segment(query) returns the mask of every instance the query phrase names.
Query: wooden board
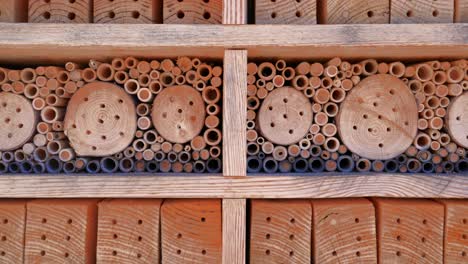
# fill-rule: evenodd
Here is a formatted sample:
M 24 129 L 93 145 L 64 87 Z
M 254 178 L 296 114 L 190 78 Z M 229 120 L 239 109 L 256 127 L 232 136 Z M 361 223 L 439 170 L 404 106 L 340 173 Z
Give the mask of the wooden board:
M 390 21 L 390 1 L 386 0 L 351 0 L 347 1 L 333 0 L 326 0 L 325 2 L 322 16 L 324 20 L 323 23 L 330 24 L 388 24 Z
M 27 18 L 28 16 L 27 12 L 28 0 L 0 0 L 0 22 L 27 22 Z
M 95 263 L 97 216 L 97 211 L 96 200 L 35 200 L 27 203 L 27 215 L 25 237 L 25 246 L 24 257 L 26 263 L 61 263 L 65 262 L 80 263 Z
M 29 0 L 28 17 L 28 22 L 31 23 L 92 23 L 92 10 L 91 8 L 92 4 L 91 0 L 70 1 L 58 0 L 51 0 L 47 1 L 41 0 Z
M 181 1 L 177 0 L 167 0 L 163 2 L 163 23 L 166 24 L 221 24 L 223 19 L 222 17 L 223 13 L 223 0 L 185 0 Z
M 304 25 L 317 23 L 317 5 L 316 0 L 257 0 L 255 3 L 255 20 L 256 24 L 302 24 Z
M 26 218 L 26 200 L 0 200 L 0 236 L 2 241 L 0 243 L 0 262 L 5 263 L 23 263 L 24 241 L 24 234 Z
M 162 254 L 162 263 L 201 263 L 205 264 L 212 263 L 219 263 L 223 260 L 221 258 L 222 246 L 222 231 L 221 200 L 165 200 L 161 210 L 161 232 Z
M 251 263 L 311 263 L 311 247 L 312 207 L 309 201 L 303 200 L 251 200 L 250 238 L 250 259 Z
M 129 24 L 135 24 L 152 23 L 157 22 L 161 23 L 162 21 L 159 9 L 158 0 L 141 0 L 137 1 L 121 0 L 94 0 L 93 10 L 94 18 L 94 23 L 106 23 Z
M 377 263 L 375 215 L 374 207 L 369 200 L 361 198 L 345 199 L 347 200 L 337 199 L 313 200 L 313 231 L 314 243 L 313 248 L 315 263 Z
M 246 219 L 246 199 L 223 199 L 222 204 L 222 211 L 223 217 L 222 222 L 223 228 L 222 232 L 223 236 L 222 264 L 244 264 L 246 260 L 246 230 L 247 226 Z
M 454 20 L 454 0 L 417 0 L 413 1 L 399 0 L 392 0 L 390 9 L 391 11 L 391 15 L 390 19 L 391 23 L 405 24 L 414 23 L 452 23 Z
M 223 19 L 222 24 L 247 24 L 248 16 L 248 1 L 246 0 L 223 0 L 223 12 L 222 17 Z
M 445 218 L 444 241 L 444 263 L 463 263 L 468 261 L 468 200 L 439 200 L 445 207 Z
M 159 241 L 160 235 L 159 229 L 160 223 L 160 207 L 163 200 L 155 199 L 117 199 L 101 201 L 98 205 L 97 263 L 158 263 L 160 256 L 159 251 L 160 245 Z
M 443 205 L 430 200 L 375 199 L 377 222 L 378 245 L 379 255 L 379 263 L 443 263 L 443 245 L 444 209 Z
M 455 0 L 455 7 L 454 22 L 461 23 L 467 23 L 468 21 L 468 0 Z

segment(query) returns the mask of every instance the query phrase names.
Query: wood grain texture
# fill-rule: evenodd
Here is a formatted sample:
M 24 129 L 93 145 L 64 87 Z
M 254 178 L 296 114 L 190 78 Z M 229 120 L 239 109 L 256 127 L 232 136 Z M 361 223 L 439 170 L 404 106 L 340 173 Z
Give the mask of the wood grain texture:
M 326 5 L 325 6 L 326 10 L 323 16 L 326 24 L 388 24 L 390 21 L 390 1 L 386 0 L 350 0 L 346 1 L 334 0 L 326 0 Z
M 160 226 L 160 207 L 163 200 L 155 199 L 117 199 L 101 201 L 98 205 L 97 263 L 158 263 L 160 258 L 159 250 L 160 246 L 159 240 L 160 236 L 159 228 Z
M 92 17 L 91 0 L 68 1 L 60 0 L 51 0 L 47 2 L 43 0 L 29 0 L 28 19 L 28 23 L 92 23 Z
M 163 2 L 163 20 L 164 24 L 221 24 L 223 20 L 222 18 L 223 12 L 223 0 L 185 0 L 181 1 L 177 0 L 167 0 Z
M 247 24 L 248 18 L 248 1 L 246 0 L 223 0 L 223 15 L 222 13 L 223 23 L 221 24 Z
M 223 199 L 222 203 L 223 207 L 222 210 L 223 218 L 222 222 L 223 226 L 222 235 L 223 233 L 223 239 L 222 243 L 223 247 L 222 256 L 222 264 L 242 264 L 246 263 L 246 246 L 247 242 L 246 237 L 246 230 L 247 226 L 246 219 L 246 199 Z
M 455 5 L 454 22 L 461 23 L 467 23 L 468 21 L 468 0 L 455 0 Z
M 390 19 L 391 23 L 405 24 L 416 23 L 452 23 L 454 20 L 454 0 L 415 0 L 411 1 L 403 0 L 393 0 L 391 3 L 391 14 Z
M 27 15 L 28 0 L 0 0 L 0 22 L 27 22 L 28 14 Z
M 312 207 L 309 201 L 303 200 L 251 200 L 250 249 L 250 263 L 311 263 L 311 239 L 312 217 Z
M 158 0 L 140 0 L 136 1 L 122 0 L 115 0 L 111 1 L 107 0 L 94 0 L 94 23 L 105 23 L 128 24 L 134 24 L 153 23 L 161 20 L 158 10 Z
M 468 260 L 468 200 L 439 200 L 445 207 L 444 251 L 444 263 L 466 263 Z
M 354 199 L 335 199 L 313 200 L 313 229 L 314 243 L 313 248 L 315 263 L 377 263 L 375 212 L 373 204 L 368 199 L 358 198 Z
M 114 57 L 124 57 L 129 56 L 153 58 L 163 55 L 167 57 L 185 56 L 220 59 L 224 57 L 224 48 L 248 49 L 249 58 L 274 57 L 280 56 L 285 59 L 325 59 L 337 56 L 346 59 L 360 59 L 372 57 L 379 59 L 405 60 L 458 59 L 468 54 L 468 24 L 394 25 L 335 25 L 297 26 L 264 25 L 234 26 L 209 25 L 201 27 L 194 25 L 106 25 L 102 24 L 84 25 L 68 25 L 65 31 L 61 25 L 11 24 L 0 24 L 0 55 L 3 63 L 12 65 L 38 63 L 63 63 L 69 61 L 84 63 L 91 58 L 98 60 L 109 60 Z
M 317 8 L 316 0 L 273 0 L 257 0 L 255 3 L 255 20 L 256 24 L 296 24 L 298 25 L 317 24 Z
M 391 199 L 375 199 L 377 222 L 378 245 L 379 255 L 379 263 L 443 263 L 443 245 L 444 209 L 443 205 L 431 200 L 413 200 Z
M 246 164 L 246 119 L 247 103 L 245 99 L 247 95 L 247 51 L 243 50 L 226 50 L 224 60 L 224 76 L 223 117 L 223 159 L 230 162 L 223 162 L 223 176 L 245 176 L 247 171 Z
M 220 263 L 222 260 L 222 231 L 221 200 L 216 199 L 212 200 L 165 200 L 161 210 L 161 232 L 162 254 L 162 263 L 198 263 L 202 264 L 215 263 Z
M 97 212 L 96 200 L 47 200 L 35 200 L 27 203 L 27 214 L 25 240 L 25 263 L 95 263 L 96 242 Z
M 0 263 L 23 263 L 24 241 L 24 234 L 26 218 L 26 201 L 22 200 L 0 200 L 0 234 L 1 238 L 0 247 Z

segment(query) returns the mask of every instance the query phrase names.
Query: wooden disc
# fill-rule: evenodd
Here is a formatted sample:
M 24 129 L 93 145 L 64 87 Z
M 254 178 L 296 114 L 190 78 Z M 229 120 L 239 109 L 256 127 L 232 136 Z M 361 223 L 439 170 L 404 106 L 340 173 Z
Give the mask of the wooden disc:
M 110 83 L 102 82 L 93 82 L 79 89 L 72 97 L 69 102 L 65 118 L 65 133 L 68 137 L 77 155 L 98 157 L 112 155 L 124 150 L 133 140 L 136 130 L 136 112 L 134 103 L 131 97 L 120 87 Z
M 448 112 L 446 119 L 448 127 L 448 131 L 453 140 L 459 145 L 465 148 L 468 148 L 468 92 L 465 93 L 453 99 L 452 103 L 449 107 Z
M 404 82 L 393 76 L 385 74 L 379 74 L 368 77 L 363 80 L 351 91 L 342 104 L 337 120 L 340 135 L 343 142 L 351 151 L 365 158 L 372 159 L 388 159 L 393 158 L 404 152 L 411 144 L 417 132 L 417 124 L 418 116 L 417 105 L 414 96 Z
M 199 135 L 204 125 L 205 117 L 205 106 L 202 98 L 199 92 L 190 86 L 183 85 L 181 86 L 174 86 L 166 88 L 156 96 L 153 104 L 152 115 L 153 123 L 156 129 L 163 138 L 174 143 L 186 143 L 198 135 Z
M 311 103 L 302 92 L 290 87 L 281 87 L 283 88 L 278 88 L 269 93 L 262 103 L 258 115 L 258 124 L 261 134 L 267 139 L 275 144 L 286 145 L 295 143 L 304 138 L 312 123 L 313 116 Z
M 31 138 L 35 131 L 36 125 L 36 114 L 29 100 L 22 96 L 6 92 L 0 92 L 0 151 L 5 151 L 17 149 L 27 142 Z

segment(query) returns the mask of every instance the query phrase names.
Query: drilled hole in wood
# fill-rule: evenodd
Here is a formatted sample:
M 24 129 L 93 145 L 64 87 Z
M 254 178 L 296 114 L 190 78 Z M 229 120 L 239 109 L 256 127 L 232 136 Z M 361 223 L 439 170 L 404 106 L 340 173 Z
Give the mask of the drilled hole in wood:
M 422 243 L 425 243 L 426 240 L 425 237 L 422 237 L 421 240 Z
M 399 218 L 397 218 L 396 221 L 399 225 L 401 223 L 401 219 Z
M 293 240 L 294 239 L 294 235 L 292 233 L 289 237 L 290 240 Z
M 439 15 L 439 11 L 438 10 L 434 10 L 432 13 L 433 17 L 437 17 Z
M 8 222 L 8 219 L 3 219 L 3 224 L 8 224 L 9 220 Z
M 138 236 L 138 241 L 141 242 L 143 238 L 141 237 L 143 236 Z
M 413 15 L 413 13 L 410 9 L 409 12 L 408 10 L 406 14 L 407 16 L 408 17 L 412 17 Z
M 401 236 L 399 235 L 395 238 L 399 241 L 401 240 Z
M 134 19 L 138 19 L 140 17 L 140 13 L 138 11 L 134 11 L 132 12 L 132 16 Z
M 68 219 L 67 223 L 70 224 L 74 223 L 73 222 L 73 220 L 72 219 Z
M 332 254 L 333 256 L 337 256 L 337 252 L 335 251 L 333 251 Z
M 421 222 L 426 225 L 427 224 L 427 220 L 425 219 Z
M 466 252 L 464 251 L 463 250 L 461 254 L 464 258 L 466 256 Z
M 117 255 L 117 251 L 113 250 L 115 251 L 112 251 L 112 255 L 115 256 Z
M 357 236 L 356 239 L 357 241 L 361 241 L 363 239 L 359 236 Z
M 295 16 L 296 14 L 296 17 L 300 18 L 302 16 L 302 12 L 300 11 L 296 11 Z
M 181 10 L 180 9 L 177 13 L 177 18 L 182 19 L 183 19 L 185 15 L 183 11 Z
M 180 233 L 178 233 L 177 236 L 177 238 L 180 238 L 178 239 L 182 238 L 182 234 Z
M 360 219 L 359 221 L 359 218 L 355 218 L 355 223 L 359 223 Z
M 289 255 L 291 258 L 294 254 L 294 252 L 292 251 L 291 252 L 290 250 Z
M 142 257 L 141 253 L 137 253 L 137 258 L 141 258 Z
M 367 14 L 368 17 L 370 18 L 374 16 L 374 12 L 372 11 L 368 11 Z
M 66 252 L 64 255 L 65 258 L 68 258 L 69 257 L 69 253 Z
M 270 250 L 267 249 L 265 252 L 266 255 L 270 255 Z
M 76 14 L 72 12 L 68 13 L 68 16 L 67 16 L 69 20 L 74 20 L 76 18 Z
M 293 134 L 294 132 L 295 131 L 291 129 L 287 132 L 289 132 L 289 134 Z
M 6 236 L 2 236 L 1 239 L 1 241 L 6 241 L 7 239 L 7 237 Z
M 181 254 L 181 250 L 179 249 L 175 252 L 179 255 Z
M 293 218 L 291 218 L 290 221 L 290 223 L 295 223 L 295 219 Z
M 208 12 L 204 12 L 203 14 L 203 18 L 207 20 L 211 18 L 211 14 Z
M 379 148 L 383 148 L 384 145 L 381 143 L 378 144 Z
M 46 254 L 46 253 L 43 249 L 40 253 L 41 256 L 45 256 Z
M 206 253 L 206 250 L 202 249 L 204 250 L 201 251 L 202 255 L 206 255 L 207 251 Z
M 47 223 L 47 219 L 45 218 L 44 218 L 40 221 L 43 223 Z
M 71 236 L 67 235 L 66 238 L 67 241 L 70 241 L 71 240 Z
M 113 234 L 113 238 L 116 239 L 118 238 L 118 235 L 117 234 Z
M 142 225 L 143 223 L 144 222 L 140 219 L 139 221 L 138 219 L 138 225 Z
M 1 251 L 0 254 L 1 256 L 5 256 L 7 254 L 3 251 Z
M 401 252 L 400 251 L 396 251 L 396 254 L 399 258 L 401 256 Z
M 357 251 L 356 254 L 357 257 L 361 257 L 359 256 L 361 255 L 359 251 Z
M 206 221 L 205 217 L 202 217 L 201 220 L 201 222 L 205 222 Z
M 111 10 L 108 14 L 109 18 L 111 18 L 111 19 L 115 18 L 115 13 L 112 11 Z
M 271 222 L 271 217 L 267 217 L 266 220 L 267 222 Z
M 46 235 L 42 235 L 41 238 L 41 240 L 46 240 Z
M 43 15 L 44 19 L 49 20 L 51 17 L 51 13 L 49 12 L 44 12 Z

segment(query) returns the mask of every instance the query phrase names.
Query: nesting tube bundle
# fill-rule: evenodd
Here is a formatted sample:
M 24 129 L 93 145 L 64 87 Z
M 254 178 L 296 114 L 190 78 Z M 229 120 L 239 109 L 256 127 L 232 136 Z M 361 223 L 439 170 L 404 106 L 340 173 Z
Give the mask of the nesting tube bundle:
M 371 59 L 351 63 L 336 57 L 324 63 L 304 62 L 290 64 L 283 60 L 272 62 L 249 63 L 247 69 L 247 172 L 259 173 L 292 172 L 322 172 L 326 171 L 355 172 L 416 172 L 433 173 L 467 172 L 468 124 L 468 61 L 462 60 L 449 62 L 434 61 L 406 64 L 402 62 L 381 62 Z
M 13 70 L 0 68 L 0 117 L 5 124 L 0 127 L 0 168 L 2 173 L 63 173 L 170 172 L 205 172 L 216 173 L 221 171 L 221 121 L 222 67 L 187 57 L 149 61 L 128 57 L 105 62 L 90 60 L 88 66 L 70 62 L 61 67 L 51 66 Z

